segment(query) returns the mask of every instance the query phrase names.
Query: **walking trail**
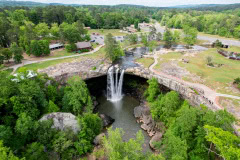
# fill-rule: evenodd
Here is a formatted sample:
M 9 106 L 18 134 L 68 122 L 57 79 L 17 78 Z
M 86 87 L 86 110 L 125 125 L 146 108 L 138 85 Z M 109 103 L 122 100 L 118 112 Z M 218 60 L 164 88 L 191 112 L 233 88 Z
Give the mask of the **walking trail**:
M 196 83 L 192 83 L 181 79 L 164 73 L 156 70 L 154 68 L 158 63 L 158 54 L 164 54 L 165 53 L 169 51 L 160 51 L 162 52 L 157 52 L 159 53 L 152 56 L 147 56 L 154 58 L 154 63 L 149 67 L 150 71 L 158 75 L 160 75 L 166 77 L 166 78 L 174 80 L 191 87 L 194 88 L 198 88 L 204 91 L 204 97 L 205 97 L 209 100 L 213 102 L 218 108 L 219 109 L 224 109 L 224 108 L 220 106 L 218 102 L 218 98 L 216 97 L 222 96 L 220 97 L 225 97 L 229 98 L 238 99 L 240 100 L 240 97 L 231 95 L 224 94 L 218 93 L 212 89 L 208 87 L 203 84 Z
M 13 73 L 12 71 L 13 74 L 17 69 L 26 65 L 31 64 L 43 62 L 55 60 L 70 58 L 77 57 L 81 56 L 88 55 L 92 54 L 100 50 L 104 45 L 100 45 L 100 46 L 89 52 L 84 53 L 80 54 L 79 54 L 68 56 L 59 57 L 55 58 L 51 58 L 39 60 L 32 61 L 28 60 L 23 60 L 21 64 L 14 65 L 10 67 L 7 68 L 12 69 L 13 69 Z

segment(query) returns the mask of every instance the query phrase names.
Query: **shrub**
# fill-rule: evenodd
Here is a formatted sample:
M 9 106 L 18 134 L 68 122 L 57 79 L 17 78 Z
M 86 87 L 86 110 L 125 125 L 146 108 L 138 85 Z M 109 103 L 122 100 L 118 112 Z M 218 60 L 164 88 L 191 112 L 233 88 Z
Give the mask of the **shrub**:
M 234 81 L 235 84 L 240 84 L 240 78 L 236 78 Z
M 221 41 L 217 40 L 213 43 L 215 43 L 215 47 L 217 47 L 221 48 L 223 44 L 222 43 Z
M 67 52 L 71 52 L 75 50 L 77 50 L 77 48 L 75 44 L 73 43 L 69 44 L 68 43 L 65 47 L 67 51 Z
M 96 66 L 95 66 L 91 68 L 93 69 L 91 70 L 96 70 Z
M 214 67 L 214 65 L 212 61 L 214 59 L 210 56 L 207 56 L 206 59 L 207 65 L 210 66 Z
M 156 78 L 154 78 L 152 79 L 147 81 L 149 85 L 148 89 L 145 91 L 144 95 L 146 98 L 148 102 L 152 102 L 156 99 L 160 92 L 159 86 L 158 82 Z

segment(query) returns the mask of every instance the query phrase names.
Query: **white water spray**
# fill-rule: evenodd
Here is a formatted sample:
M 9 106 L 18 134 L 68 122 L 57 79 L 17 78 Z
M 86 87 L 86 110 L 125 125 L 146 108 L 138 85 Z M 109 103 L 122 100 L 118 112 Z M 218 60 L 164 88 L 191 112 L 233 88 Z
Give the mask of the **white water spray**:
M 120 70 L 119 68 L 115 68 L 114 66 L 111 66 L 108 71 L 107 78 L 107 99 L 113 102 L 115 102 L 121 100 L 123 96 L 122 95 L 122 86 L 123 82 L 124 70 Z M 114 72 L 115 74 L 115 80 L 114 77 Z M 120 74 L 120 79 L 119 76 L 119 72 Z

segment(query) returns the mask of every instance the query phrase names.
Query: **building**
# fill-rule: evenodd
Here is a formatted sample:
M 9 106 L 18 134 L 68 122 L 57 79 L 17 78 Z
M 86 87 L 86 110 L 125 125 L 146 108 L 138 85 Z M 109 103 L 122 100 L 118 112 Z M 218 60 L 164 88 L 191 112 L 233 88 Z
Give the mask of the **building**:
M 83 50 L 92 50 L 93 49 L 91 43 L 89 42 L 79 42 L 75 43 L 78 51 L 79 49 L 80 51 Z
M 54 50 L 62 48 L 64 48 L 64 45 L 60 43 L 55 43 L 57 44 L 50 44 L 49 47 L 50 50 Z
M 84 29 L 91 30 L 91 27 L 84 27 Z

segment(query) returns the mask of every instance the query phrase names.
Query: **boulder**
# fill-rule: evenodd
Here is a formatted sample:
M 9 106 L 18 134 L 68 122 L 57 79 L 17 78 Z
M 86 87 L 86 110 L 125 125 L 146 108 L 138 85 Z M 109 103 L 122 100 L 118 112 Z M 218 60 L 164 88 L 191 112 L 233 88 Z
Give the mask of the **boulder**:
M 146 131 L 150 129 L 149 126 L 145 125 L 147 124 L 143 124 L 142 123 L 141 128 Z
M 142 114 L 146 115 L 150 115 L 150 108 L 145 106 L 143 107 L 142 108 Z
M 142 115 L 142 107 L 140 106 L 136 107 L 134 109 L 134 114 L 135 118 L 140 118 Z
M 72 115 L 74 114 L 69 113 L 55 112 L 56 113 L 51 113 L 43 116 L 39 121 L 43 121 L 51 119 L 53 120 L 53 124 L 52 128 L 54 128 L 60 130 L 72 129 L 74 133 L 76 133 L 81 130 L 80 129 L 76 116 Z
M 99 115 L 103 122 L 103 127 L 106 127 L 111 125 L 115 120 L 116 119 L 114 119 L 109 116 L 104 114 L 101 114 Z
M 99 145 L 102 144 L 102 139 L 105 135 L 105 133 L 103 133 L 99 134 L 99 135 L 95 137 L 94 141 L 93 141 L 95 145 Z
M 143 114 L 142 120 L 144 124 L 149 125 L 147 124 L 151 123 L 151 117 L 149 116 L 145 116 L 147 115 Z
M 163 134 L 161 132 L 157 132 L 151 139 L 149 143 L 149 144 L 152 149 L 156 150 L 155 145 L 154 147 L 154 142 L 158 142 L 162 140 L 161 139 Z

